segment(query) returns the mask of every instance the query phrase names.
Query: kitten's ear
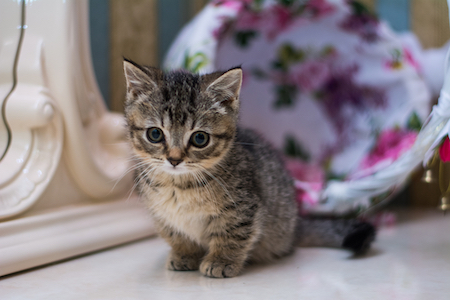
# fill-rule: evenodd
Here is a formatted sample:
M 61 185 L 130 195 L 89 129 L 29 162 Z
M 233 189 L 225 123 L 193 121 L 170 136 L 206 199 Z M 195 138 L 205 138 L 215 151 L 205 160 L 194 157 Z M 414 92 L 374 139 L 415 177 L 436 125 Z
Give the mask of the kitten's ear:
M 127 87 L 127 95 L 133 98 L 140 94 L 144 93 L 148 93 L 154 91 L 157 87 L 156 82 L 136 64 L 130 61 L 125 59 L 123 63 L 124 71 Z
M 236 111 L 239 107 L 239 96 L 242 83 L 242 72 L 241 68 L 235 68 L 228 71 L 223 74 L 209 85 L 205 91 L 210 92 L 215 95 L 224 100 L 220 100 L 225 104 L 229 104 Z

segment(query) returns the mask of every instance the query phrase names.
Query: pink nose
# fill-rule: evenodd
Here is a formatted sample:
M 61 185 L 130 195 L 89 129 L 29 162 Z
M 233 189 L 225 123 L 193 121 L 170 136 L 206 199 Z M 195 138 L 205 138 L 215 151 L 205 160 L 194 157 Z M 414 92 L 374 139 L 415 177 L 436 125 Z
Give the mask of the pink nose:
M 181 163 L 182 161 L 183 160 L 179 159 L 168 158 L 168 161 L 175 167 Z

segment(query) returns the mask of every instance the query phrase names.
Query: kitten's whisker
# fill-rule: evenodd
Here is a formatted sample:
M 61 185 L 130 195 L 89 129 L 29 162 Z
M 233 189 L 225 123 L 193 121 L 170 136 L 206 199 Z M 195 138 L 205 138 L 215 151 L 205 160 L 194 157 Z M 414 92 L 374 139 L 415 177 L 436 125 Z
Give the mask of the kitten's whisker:
M 219 178 L 218 178 L 215 176 L 204 167 L 202 165 L 201 167 L 206 174 L 207 174 L 219 184 L 223 189 L 235 206 L 236 208 L 236 203 L 226 187 L 225 188 L 225 183 Z
M 110 143 L 103 143 L 101 144 L 107 146 L 110 145 L 127 145 L 128 147 L 128 142 L 126 141 L 122 141 L 124 142 Z
M 211 188 L 210 184 L 205 176 L 201 171 L 198 175 L 203 183 L 202 185 L 205 189 L 208 194 L 209 194 L 209 198 L 212 200 L 216 198 L 215 195 L 215 194 L 211 189 Z
M 139 183 L 142 179 L 142 171 L 141 173 L 141 174 L 136 175 L 133 186 L 132 187 L 130 190 L 129 195 L 128 193 L 127 202 L 130 199 L 132 194 Z M 146 168 L 146 170 L 148 169 L 151 167 L 147 167 L 149 168 Z M 143 171 L 144 173 L 145 171 L 145 170 Z M 140 178 L 139 179 L 139 180 L 136 179 Z
M 234 178 L 235 176 L 229 171 L 227 167 L 222 165 L 221 162 L 218 163 L 214 166 L 220 167 L 223 171 L 229 175 Z
M 120 179 L 114 179 L 110 181 L 116 181 L 116 184 L 115 183 L 114 188 L 115 186 L 117 183 L 119 181 L 128 173 L 134 169 L 138 167 L 138 165 L 144 164 L 147 162 L 143 161 L 139 162 L 140 163 L 130 165 L 129 163 L 138 160 L 138 157 L 134 155 L 124 160 L 124 163 L 128 164 L 128 166 L 126 170 L 124 172 L 119 178 Z
M 195 186 L 195 190 L 197 194 L 198 199 L 203 202 L 203 197 L 201 197 L 199 186 L 201 183 L 201 179 L 198 173 L 197 175 L 197 172 L 194 172 L 192 173 L 191 173 L 195 180 L 199 185 L 197 185 Z
M 148 162 L 142 161 L 137 164 L 129 166 L 117 181 L 121 180 L 125 175 L 134 170 L 144 165 L 148 164 Z
M 139 184 L 142 179 L 142 176 L 139 181 L 135 182 L 135 183 L 131 189 L 127 198 L 127 202 L 131 197 L 132 195 L 135 190 L 139 185 Z M 150 171 L 152 171 L 151 169 Z
M 131 171 L 136 169 L 139 168 L 139 167 L 149 163 L 150 162 L 143 161 L 141 161 L 128 167 L 126 171 L 124 173 L 119 179 L 119 180 L 123 178 L 123 176 L 124 176 Z M 133 161 L 136 161 L 136 158 L 132 158 L 127 161 L 129 163 Z
M 134 154 L 131 155 L 126 158 L 128 159 L 124 159 L 124 162 L 127 163 L 138 161 L 142 161 L 142 159 L 138 156 Z
M 149 166 L 142 171 L 141 173 L 136 176 L 135 182 L 128 196 L 127 201 L 129 200 L 132 194 L 143 178 L 145 178 L 151 172 L 155 170 L 155 169 L 150 163 Z M 140 178 L 139 179 L 139 180 L 136 179 Z
M 141 162 L 135 165 L 130 166 L 119 178 L 115 180 L 115 183 L 109 192 L 108 195 L 113 192 L 113 191 L 117 185 L 126 175 L 132 171 L 136 170 L 137 169 L 146 164 L 148 163 L 146 162 Z
M 263 145 L 252 143 L 239 142 L 235 142 L 235 144 L 246 145 L 257 146 L 261 146 Z

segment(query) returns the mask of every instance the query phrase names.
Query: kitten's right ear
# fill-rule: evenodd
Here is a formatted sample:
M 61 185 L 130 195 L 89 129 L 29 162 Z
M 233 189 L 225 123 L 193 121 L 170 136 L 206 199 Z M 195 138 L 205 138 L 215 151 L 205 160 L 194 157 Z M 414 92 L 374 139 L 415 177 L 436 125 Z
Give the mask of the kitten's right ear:
M 127 94 L 133 98 L 140 94 L 147 93 L 154 91 L 157 87 L 156 82 L 145 72 L 136 64 L 130 60 L 124 59 L 123 64 L 127 87 Z
M 225 105 L 228 105 L 236 111 L 238 111 L 239 107 L 239 96 L 242 83 L 242 71 L 240 67 L 234 68 L 227 71 L 220 76 L 206 88 L 206 92 L 211 92 L 213 95 L 218 96 L 219 101 Z M 216 97 L 212 98 L 216 100 Z

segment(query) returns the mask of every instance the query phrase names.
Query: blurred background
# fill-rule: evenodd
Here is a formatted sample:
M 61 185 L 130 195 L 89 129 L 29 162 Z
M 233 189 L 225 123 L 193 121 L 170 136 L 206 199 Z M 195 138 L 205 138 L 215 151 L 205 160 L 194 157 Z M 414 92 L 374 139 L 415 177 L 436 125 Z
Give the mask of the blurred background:
M 187 22 L 197 14 L 209 1 L 206 0 L 90 0 L 90 14 L 91 44 L 93 63 L 99 85 L 107 106 L 114 111 L 122 112 L 125 92 L 125 85 L 122 68 L 122 57 L 127 57 L 141 64 L 155 66 L 160 66 L 166 53 L 177 34 Z M 443 46 L 449 39 L 450 35 L 447 0 L 358 0 L 389 24 L 397 32 L 411 31 L 416 34 L 425 49 Z M 419 171 L 414 175 L 408 188 L 398 196 L 394 202 L 417 206 L 437 206 L 440 199 L 440 193 L 437 179 L 430 183 L 426 183 L 422 181 L 423 172 Z M 433 170 L 436 178 L 438 172 L 437 167 Z
M 91 43 L 93 62 L 99 85 L 107 105 L 114 111 L 123 111 L 124 83 L 122 69 L 122 57 L 124 56 L 142 64 L 159 66 L 172 42 L 181 28 L 204 7 L 209 0 L 90 0 L 90 13 Z M 382 19 L 388 22 L 393 29 L 399 32 L 412 31 L 416 33 L 424 48 L 437 47 L 443 46 L 450 36 L 447 4 L 447 0 L 358 0 L 374 12 Z
M 91 43 L 93 63 L 100 89 L 109 108 L 115 111 L 123 111 L 123 103 L 125 92 L 125 88 L 122 67 L 122 57 L 127 57 L 141 64 L 159 67 L 165 54 L 181 28 L 207 4 L 208 0 L 90 0 L 90 15 Z

